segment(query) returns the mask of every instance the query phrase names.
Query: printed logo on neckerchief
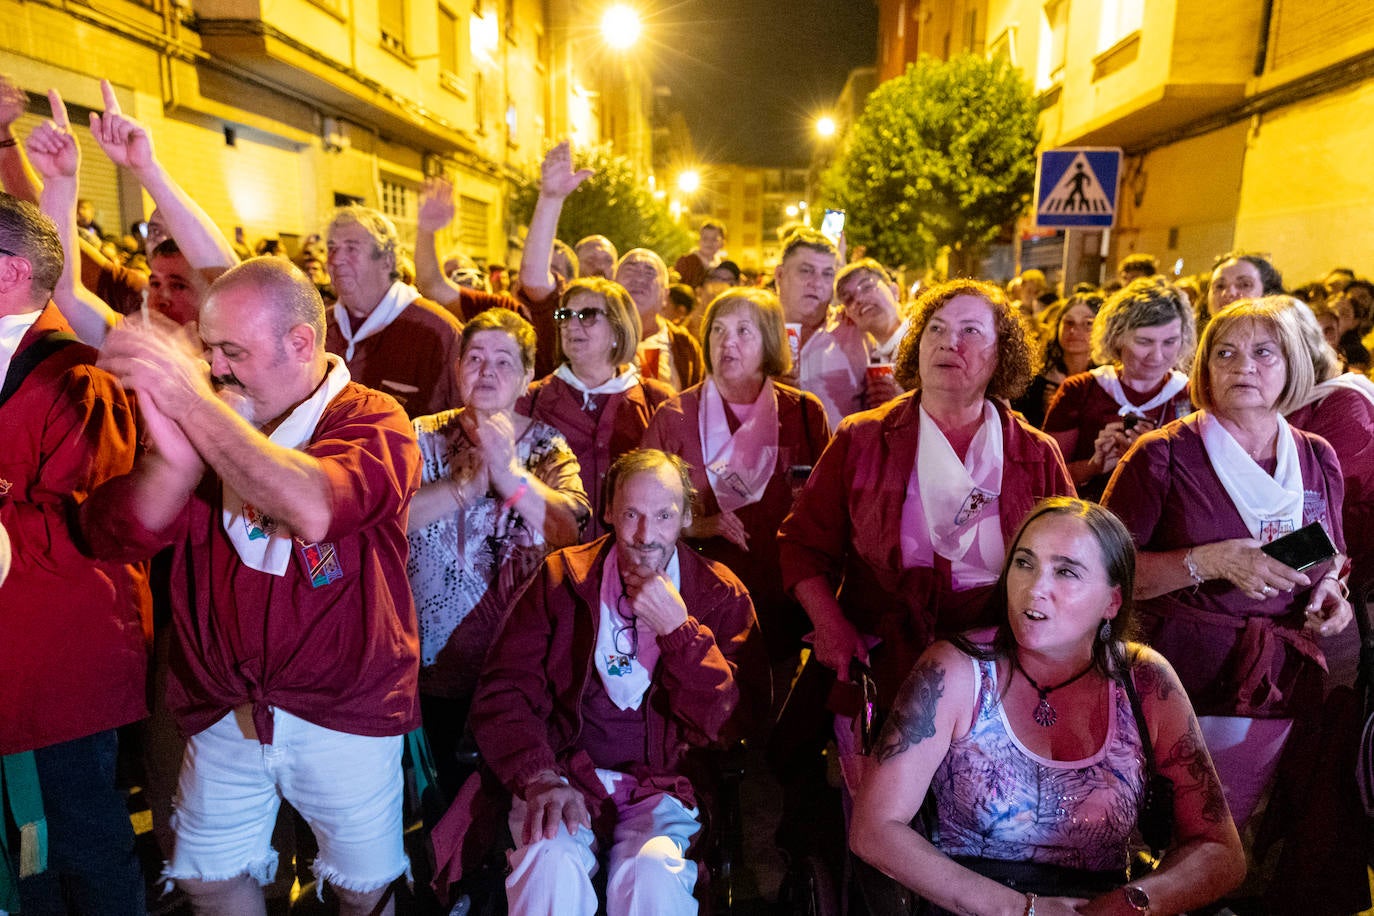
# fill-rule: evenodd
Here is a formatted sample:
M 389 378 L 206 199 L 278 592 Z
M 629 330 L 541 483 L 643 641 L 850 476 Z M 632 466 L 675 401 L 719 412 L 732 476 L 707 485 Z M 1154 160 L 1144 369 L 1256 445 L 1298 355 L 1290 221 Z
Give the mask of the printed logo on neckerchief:
M 1272 542 L 1278 538 L 1295 530 L 1293 522 L 1289 519 L 1270 519 L 1261 521 L 1259 541 L 1265 544 Z
M 997 498 L 997 494 L 990 491 L 975 487 L 970 492 L 956 516 L 955 525 L 962 526 L 979 515 L 984 507 L 991 503 Z
M 632 661 L 628 656 L 617 653 L 610 653 L 606 655 L 606 671 L 609 676 L 617 677 L 629 675 L 632 671 Z
M 254 506 L 246 502 L 243 505 L 243 518 L 246 531 L 250 540 L 255 540 L 269 538 L 276 533 L 278 526 L 276 521 L 259 510 Z

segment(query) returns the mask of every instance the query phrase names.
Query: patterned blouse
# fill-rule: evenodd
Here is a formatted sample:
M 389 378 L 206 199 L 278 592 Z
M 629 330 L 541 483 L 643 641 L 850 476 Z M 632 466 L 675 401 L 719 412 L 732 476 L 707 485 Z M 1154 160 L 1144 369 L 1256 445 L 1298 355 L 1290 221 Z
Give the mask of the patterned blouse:
M 440 696 L 467 696 L 472 693 L 487 649 L 504 622 L 512 597 L 549 551 L 543 531 L 532 527 L 492 489 L 460 513 L 456 510 L 411 533 L 407 571 L 413 591 L 421 639 L 420 692 Z M 465 434 L 458 420 L 461 408 L 413 420 L 423 461 L 422 482 L 426 484 L 449 477 L 461 479 L 482 466 L 480 450 Z M 579 522 L 584 522 L 589 513 L 576 459 L 559 431 L 539 421 L 533 421 L 515 443 L 517 462 L 547 486 L 579 500 Z
M 1007 721 L 998 686 L 995 662 L 973 660 L 980 684 L 973 725 L 968 734 L 954 741 L 931 782 L 937 799 L 939 827 L 938 848 L 947 855 L 1033 862 L 1094 871 L 1124 870 L 1144 784 L 1144 758 L 1129 699 L 1119 683 L 1111 680 L 1112 713 L 1103 745 L 1093 756 L 1077 761 L 1056 761 L 1034 754 L 1019 741 Z

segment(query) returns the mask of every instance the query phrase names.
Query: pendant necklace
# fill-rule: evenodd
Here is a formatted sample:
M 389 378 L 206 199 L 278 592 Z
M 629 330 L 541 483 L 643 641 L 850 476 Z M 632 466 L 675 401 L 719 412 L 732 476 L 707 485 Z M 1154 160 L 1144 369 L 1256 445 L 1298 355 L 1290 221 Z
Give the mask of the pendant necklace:
M 1012 662 L 1015 668 L 1039 694 L 1039 701 L 1033 713 L 1033 719 L 1039 726 L 1047 728 L 1053 726 L 1059 719 L 1058 713 L 1050 703 L 1048 698 L 1049 694 L 1072 684 L 1088 674 L 1095 666 L 1095 662 L 1091 661 L 1082 671 L 1062 683 L 1047 687 L 1042 687 L 1024 671 L 1019 662 L 1019 657 L 1013 653 Z

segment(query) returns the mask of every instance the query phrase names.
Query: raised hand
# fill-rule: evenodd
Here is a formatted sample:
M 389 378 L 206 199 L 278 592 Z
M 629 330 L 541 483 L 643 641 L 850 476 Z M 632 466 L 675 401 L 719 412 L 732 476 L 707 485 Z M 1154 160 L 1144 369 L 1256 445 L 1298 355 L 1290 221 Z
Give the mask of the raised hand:
M 79 148 L 70 127 L 65 105 L 56 88 L 48 92 L 53 118 L 39 124 L 26 141 L 26 150 L 31 163 L 43 179 L 48 180 L 76 177 L 80 162 Z
M 418 228 L 423 231 L 436 232 L 449 225 L 455 217 L 457 210 L 452 183 L 442 177 L 434 177 L 426 180 L 421 195 L 418 214 Z
M 542 162 L 540 194 L 547 197 L 563 199 L 569 195 L 594 174 L 594 170 L 584 168 L 576 172 L 572 171 L 572 155 L 569 141 L 565 140 L 552 147 Z
M 23 89 L 8 75 L 0 74 L 0 129 L 8 129 L 27 109 L 27 96 Z
M 125 387 L 151 398 L 167 419 L 178 424 L 186 423 L 199 404 L 216 397 L 210 382 L 208 364 L 198 355 L 197 348 L 184 329 L 162 316 L 150 314 L 141 319 L 126 319 L 113 329 L 106 338 L 98 365 L 115 375 Z
M 135 120 L 123 114 L 111 84 L 106 80 L 101 80 L 101 86 L 106 110 L 104 115 L 91 112 L 90 125 L 92 133 L 106 155 L 117 165 L 129 168 L 135 171 L 151 167 L 155 162 L 152 140 L 146 128 Z

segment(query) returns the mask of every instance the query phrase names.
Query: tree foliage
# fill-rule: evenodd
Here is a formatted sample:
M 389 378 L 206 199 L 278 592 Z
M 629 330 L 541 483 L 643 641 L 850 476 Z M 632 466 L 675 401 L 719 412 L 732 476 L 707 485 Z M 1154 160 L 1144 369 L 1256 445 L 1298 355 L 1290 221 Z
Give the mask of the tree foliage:
M 850 245 L 865 245 L 871 255 L 894 266 L 930 268 L 944 249 L 951 252 L 951 260 L 968 267 L 986 244 L 1026 209 L 1033 191 L 1039 108 L 1029 86 L 1009 63 L 965 54 L 945 62 L 925 56 L 903 75 L 881 84 L 869 98 L 864 112 L 847 136 L 845 148 L 823 178 L 823 193 L 831 203 L 848 211 L 846 231 Z
M 574 169 L 591 168 L 596 172 L 566 199 L 559 222 L 558 237 L 571 245 L 588 235 L 606 235 L 621 253 L 635 247 L 649 248 L 663 255 L 670 265 L 675 255 L 692 247 L 694 238 L 689 231 L 674 221 L 665 203 L 657 198 L 641 183 L 628 159 L 612 153 L 608 144 L 574 151 Z M 513 217 L 520 223 L 528 226 L 538 195 L 538 181 L 536 177 L 518 189 L 512 202 Z

